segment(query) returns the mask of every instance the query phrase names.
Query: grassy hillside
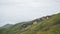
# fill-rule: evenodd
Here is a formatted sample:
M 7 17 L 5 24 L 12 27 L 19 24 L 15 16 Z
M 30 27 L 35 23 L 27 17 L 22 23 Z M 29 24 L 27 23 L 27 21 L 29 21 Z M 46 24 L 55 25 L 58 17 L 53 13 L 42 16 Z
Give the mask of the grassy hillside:
M 3 26 L 2 25 L 1 29 L 4 28 L 8 29 L 12 27 L 14 25 L 12 24 L 7 24 Z
M 36 24 L 32 24 L 32 22 L 28 22 L 28 25 L 26 22 L 25 24 L 23 23 L 17 24 L 13 26 L 9 29 L 0 29 L 0 34 L 60 34 L 60 14 L 54 14 L 56 15 L 52 15 L 52 17 L 48 19 L 42 20 L 44 21 L 39 22 Z M 31 24 L 30 25 L 30 23 L 31 23 Z
M 55 15 L 49 19 L 46 20 L 42 22 L 35 25 L 34 25 L 27 30 L 21 33 L 22 34 L 60 34 L 60 14 L 56 14 L 58 15 Z

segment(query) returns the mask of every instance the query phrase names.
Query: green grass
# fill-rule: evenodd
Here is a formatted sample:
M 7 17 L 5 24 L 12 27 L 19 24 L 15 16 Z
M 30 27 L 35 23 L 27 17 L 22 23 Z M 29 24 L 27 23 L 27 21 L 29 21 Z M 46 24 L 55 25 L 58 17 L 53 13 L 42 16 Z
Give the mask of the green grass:
M 49 19 L 47 19 L 34 25 L 30 25 L 32 26 L 25 30 L 22 30 L 21 24 L 17 24 L 12 27 L 13 28 L 7 29 L 2 29 L 0 30 L 0 34 L 60 34 L 60 14 L 57 14 L 53 16 Z
M 28 29 L 27 31 L 21 33 L 24 34 L 36 34 L 39 30 L 39 32 L 43 32 L 41 33 L 43 34 L 44 31 L 46 34 L 59 34 L 60 30 L 60 27 L 56 26 L 57 27 L 59 28 L 55 28 L 53 29 L 49 27 L 51 27 L 59 24 L 60 26 L 60 14 L 53 16 L 52 18 L 44 21 L 33 26 Z M 50 29 L 50 30 L 49 31 L 49 29 Z M 54 31 L 54 29 L 55 29 L 55 30 Z M 52 31 L 51 32 L 51 30 L 52 30 Z M 47 32 L 48 31 L 50 32 Z M 56 33 L 56 31 L 57 31 L 57 32 Z

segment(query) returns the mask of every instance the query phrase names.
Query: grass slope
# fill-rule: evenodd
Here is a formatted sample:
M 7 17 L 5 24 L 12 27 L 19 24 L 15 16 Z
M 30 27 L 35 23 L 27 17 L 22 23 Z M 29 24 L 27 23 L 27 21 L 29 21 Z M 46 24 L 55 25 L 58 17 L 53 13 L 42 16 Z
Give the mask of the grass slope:
M 56 14 L 54 15 L 49 19 L 47 19 L 34 25 L 30 25 L 32 26 L 30 27 L 29 28 L 25 30 L 21 25 L 22 24 L 17 24 L 13 26 L 9 29 L 0 29 L 0 34 L 60 34 L 60 14 Z M 22 30 L 22 28 L 23 28 L 23 29 Z
M 49 19 L 37 24 L 31 27 L 27 30 L 21 33 L 22 34 L 60 34 L 60 14 L 56 14 L 58 15 L 55 15 Z

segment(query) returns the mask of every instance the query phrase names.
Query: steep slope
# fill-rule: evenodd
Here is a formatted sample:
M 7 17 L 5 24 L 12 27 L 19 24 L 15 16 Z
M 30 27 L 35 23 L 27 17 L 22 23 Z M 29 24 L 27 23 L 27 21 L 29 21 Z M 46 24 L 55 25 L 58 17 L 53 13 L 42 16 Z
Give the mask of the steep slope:
M 60 14 L 57 14 L 55 15 L 49 19 L 46 20 L 33 26 L 31 27 L 27 30 L 21 33 L 22 34 L 60 34 Z
M 4 29 L 0 29 L 0 34 L 60 34 L 60 13 L 59 14 L 52 15 L 52 17 L 50 17 L 49 19 L 45 19 L 45 17 L 42 17 L 42 19 L 41 18 L 40 19 L 37 19 L 32 21 L 24 22 L 18 24 L 13 25 L 10 29 L 5 29 L 5 28 Z M 33 24 L 33 23 L 37 22 L 36 24 Z M 44 18 L 44 19 L 43 18 Z M 41 20 L 40 20 L 41 19 Z

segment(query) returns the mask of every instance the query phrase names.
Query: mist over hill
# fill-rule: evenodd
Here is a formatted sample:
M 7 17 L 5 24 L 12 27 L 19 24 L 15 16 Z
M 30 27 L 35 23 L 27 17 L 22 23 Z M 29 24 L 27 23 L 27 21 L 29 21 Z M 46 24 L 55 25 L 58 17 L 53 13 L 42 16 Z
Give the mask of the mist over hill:
M 60 0 L 0 0 L 0 27 L 7 24 L 14 24 L 25 21 L 28 21 L 38 18 L 49 15 L 55 14 L 60 12 Z
M 10 25 L 8 24 L 4 26 L 5 27 L 0 29 L 0 34 L 60 34 L 60 13 L 56 14 L 55 14 L 48 16 L 44 16 L 40 18 L 39 18 L 29 21 L 18 23 L 14 25 Z

